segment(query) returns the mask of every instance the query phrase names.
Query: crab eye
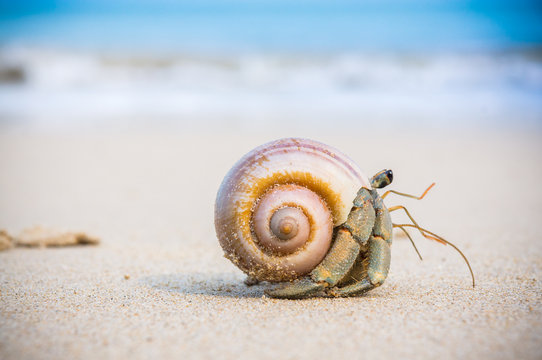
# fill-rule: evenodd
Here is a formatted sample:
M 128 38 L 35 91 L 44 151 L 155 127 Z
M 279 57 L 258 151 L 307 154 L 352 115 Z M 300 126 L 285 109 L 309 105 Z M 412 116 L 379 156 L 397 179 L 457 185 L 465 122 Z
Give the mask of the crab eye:
M 392 170 L 387 170 L 387 172 L 386 173 L 389 180 L 389 182 L 390 184 L 393 180 L 393 174 Z
M 391 170 L 388 170 L 384 169 L 377 173 L 371 180 L 371 186 L 375 188 L 382 188 L 387 186 L 392 182 L 393 178 L 393 174 Z

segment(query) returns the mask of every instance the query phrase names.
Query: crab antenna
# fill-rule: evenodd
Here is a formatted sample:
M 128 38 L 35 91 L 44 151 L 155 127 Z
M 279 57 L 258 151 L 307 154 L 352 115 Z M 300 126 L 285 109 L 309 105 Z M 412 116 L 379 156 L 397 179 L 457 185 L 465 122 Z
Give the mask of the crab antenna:
M 432 187 L 435 186 L 436 183 L 433 182 L 422 194 L 423 195 L 417 196 L 413 195 L 399 192 L 394 190 L 389 190 L 384 193 L 381 197 L 383 199 L 390 193 L 392 193 L 403 196 L 411 198 L 418 200 L 422 200 Z
M 426 235 L 421 231 L 419 226 L 410 213 L 405 207 L 401 205 L 396 205 L 398 206 L 393 206 L 388 208 L 388 210 L 390 213 L 397 210 L 403 210 L 415 226 L 416 227 L 417 227 L 420 232 L 421 235 L 424 236 Z
M 440 236 L 432 232 L 417 225 L 409 224 L 394 224 L 395 227 L 409 227 L 416 228 L 422 233 L 424 237 L 437 241 L 446 245 L 450 245 L 452 247 L 460 254 L 467 265 L 471 275 L 472 279 L 473 289 L 475 286 L 475 277 L 473 271 L 469 262 L 467 258 L 461 250 L 454 244 L 446 240 Z
M 398 228 L 403 231 L 410 241 L 421 261 L 422 260 L 423 262 L 423 259 L 414 242 L 411 236 L 410 235 L 404 227 L 396 224 L 392 224 L 394 228 L 395 227 Z

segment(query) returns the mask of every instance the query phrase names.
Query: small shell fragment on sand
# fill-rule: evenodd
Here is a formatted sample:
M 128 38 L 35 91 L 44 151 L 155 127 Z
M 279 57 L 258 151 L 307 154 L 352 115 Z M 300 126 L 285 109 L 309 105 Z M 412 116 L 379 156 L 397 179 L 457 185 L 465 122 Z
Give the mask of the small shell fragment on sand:
M 14 246 L 14 241 L 12 237 L 4 230 L 0 230 L 0 251 L 8 250 L 9 249 Z
M 34 227 L 23 230 L 19 236 L 13 238 L 13 245 L 24 247 L 55 247 L 81 245 L 94 245 L 99 244 L 100 240 L 98 238 L 90 236 L 82 232 L 76 232 L 64 231 L 38 226 L 34 226 Z

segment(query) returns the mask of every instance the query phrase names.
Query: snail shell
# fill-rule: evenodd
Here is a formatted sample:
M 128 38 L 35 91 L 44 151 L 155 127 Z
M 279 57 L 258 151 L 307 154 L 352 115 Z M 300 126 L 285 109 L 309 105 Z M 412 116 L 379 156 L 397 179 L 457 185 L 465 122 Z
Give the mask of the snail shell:
M 243 271 L 258 280 L 277 281 L 288 281 L 306 274 L 322 261 L 329 249 L 333 238 L 333 228 L 345 222 L 352 206 L 352 202 L 361 187 L 371 188 L 367 178 L 350 158 L 330 146 L 315 141 L 304 139 L 288 138 L 271 142 L 255 148 L 239 160 L 228 173 L 219 188 L 215 205 L 215 225 L 217 236 L 226 256 Z

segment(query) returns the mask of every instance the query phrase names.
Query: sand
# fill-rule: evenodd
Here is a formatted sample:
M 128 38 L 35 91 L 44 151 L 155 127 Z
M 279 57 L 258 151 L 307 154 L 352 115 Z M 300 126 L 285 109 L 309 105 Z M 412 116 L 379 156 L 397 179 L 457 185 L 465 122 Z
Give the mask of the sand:
M 542 218 L 542 192 L 538 184 L 542 176 L 542 135 L 537 131 L 457 131 L 408 134 L 390 131 L 360 138 L 355 132 L 341 134 L 325 133 L 220 134 L 149 131 L 73 134 L 3 129 L 0 133 L 0 227 L 14 233 L 35 224 L 86 231 L 102 239 L 99 246 L 37 249 L 15 248 L 0 253 L 0 359 L 82 359 L 131 358 L 231 359 L 248 358 L 271 359 L 393 358 L 440 359 L 542 359 L 542 244 L 539 225 Z M 420 193 L 434 180 L 437 184 L 422 202 L 389 196 L 387 205 L 405 204 L 420 223 L 458 245 L 470 259 L 478 284 L 473 290 L 468 271 L 458 254 L 447 246 L 414 236 L 425 261 L 421 262 L 404 236 L 394 240 L 390 277 L 384 285 L 362 297 L 341 299 L 276 300 L 262 296 L 267 283 L 247 288 L 243 283 L 244 275 L 222 256 L 213 228 L 213 201 L 222 177 L 238 158 L 256 145 L 286 135 L 305 135 L 338 147 L 354 159 L 370 175 L 385 167 L 395 170 L 394 190 Z M 393 213 L 397 222 L 407 221 L 402 214 Z

